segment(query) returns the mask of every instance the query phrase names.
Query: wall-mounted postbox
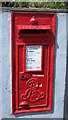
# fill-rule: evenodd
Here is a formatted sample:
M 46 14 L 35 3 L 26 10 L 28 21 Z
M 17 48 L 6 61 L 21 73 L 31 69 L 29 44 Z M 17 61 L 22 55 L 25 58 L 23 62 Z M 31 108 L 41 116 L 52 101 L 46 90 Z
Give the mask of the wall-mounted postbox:
M 12 12 L 11 15 L 11 24 L 12 30 L 11 28 L 12 44 L 12 111 L 15 115 L 15 113 L 31 112 L 35 112 L 52 110 L 52 106 L 53 88 L 53 81 L 54 63 L 54 55 L 55 37 L 55 27 L 56 15 L 55 13 L 39 12 Z

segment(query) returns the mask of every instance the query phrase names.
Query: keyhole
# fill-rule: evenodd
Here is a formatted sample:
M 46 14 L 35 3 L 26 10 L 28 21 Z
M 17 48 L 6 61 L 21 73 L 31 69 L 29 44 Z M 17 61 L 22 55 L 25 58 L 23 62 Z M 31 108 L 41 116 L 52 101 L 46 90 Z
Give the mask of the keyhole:
M 22 75 L 22 79 L 24 79 L 24 75 Z

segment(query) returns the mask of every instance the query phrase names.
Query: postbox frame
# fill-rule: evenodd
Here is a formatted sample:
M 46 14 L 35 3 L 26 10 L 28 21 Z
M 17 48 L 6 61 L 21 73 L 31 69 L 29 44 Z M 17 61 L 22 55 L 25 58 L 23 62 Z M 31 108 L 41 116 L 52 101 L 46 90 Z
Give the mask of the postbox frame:
M 55 44 L 50 47 L 50 45 L 47 45 L 47 51 L 49 58 L 48 56 L 48 61 L 47 76 L 47 91 L 46 98 L 47 98 L 45 107 L 37 108 L 35 109 L 33 108 L 29 110 L 19 110 L 15 109 L 18 107 L 18 98 L 16 100 L 16 97 L 18 97 L 18 87 L 17 89 L 18 83 L 18 81 L 16 81 L 17 73 L 18 73 L 18 69 L 16 69 L 15 65 L 15 61 L 17 65 L 18 61 L 17 60 L 16 58 L 17 58 L 18 58 L 17 49 L 18 51 L 18 47 L 19 45 L 23 45 L 25 44 L 20 44 L 16 43 L 16 49 L 15 46 L 14 38 L 15 40 L 13 32 L 15 28 L 13 27 L 15 27 L 13 21 L 14 23 L 15 18 L 14 17 L 16 12 L 12 12 L 11 13 L 11 51 L 12 55 L 11 53 L 12 61 L 12 113 L 15 114 L 26 112 L 39 112 L 52 110 L 52 104 L 53 90 L 53 79 L 54 65 L 54 52 Z M 46 13 L 48 12 L 43 12 L 42 13 L 50 15 L 51 15 L 53 16 L 52 21 L 53 26 L 52 26 L 51 30 L 52 30 L 54 37 L 54 41 L 55 39 L 55 31 L 56 17 L 56 13 L 50 12 Z M 30 14 L 33 12 L 25 12 L 26 13 L 24 14 L 28 13 Z M 15 48 L 16 50 L 17 51 L 15 54 Z M 49 99 L 49 103 L 48 105 L 48 101 Z M 20 13 L 24 13 L 24 12 L 21 12 Z M 41 12 L 39 12 L 40 15 L 41 13 Z M 16 13 L 19 13 L 20 12 L 18 12 Z M 24 60 L 25 62 L 25 57 Z M 38 70 L 37 73 L 39 72 Z M 49 98 L 47 97 L 50 96 Z M 41 45 L 40 43 L 39 45 Z M 15 55 L 16 57 L 15 59 Z M 29 72 L 28 70 L 27 72 Z M 35 72 L 34 70 L 33 72 Z M 50 73 L 50 77 L 49 75 Z M 50 82 L 49 80 L 50 78 Z M 16 94 L 15 92 L 16 90 Z M 47 28 L 46 29 L 47 31 Z

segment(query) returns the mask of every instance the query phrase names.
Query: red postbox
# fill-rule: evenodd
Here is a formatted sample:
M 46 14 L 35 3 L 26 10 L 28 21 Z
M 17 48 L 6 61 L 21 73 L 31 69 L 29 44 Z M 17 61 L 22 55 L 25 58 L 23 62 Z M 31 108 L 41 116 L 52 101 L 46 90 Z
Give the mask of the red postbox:
M 52 110 L 52 106 L 53 88 L 53 81 L 54 63 L 54 56 L 55 38 L 55 30 L 56 14 L 51 12 L 28 12 L 12 12 L 11 15 L 11 24 L 12 30 L 11 28 L 12 44 L 12 110 L 13 114 L 17 113 L 30 112 L 35 112 Z

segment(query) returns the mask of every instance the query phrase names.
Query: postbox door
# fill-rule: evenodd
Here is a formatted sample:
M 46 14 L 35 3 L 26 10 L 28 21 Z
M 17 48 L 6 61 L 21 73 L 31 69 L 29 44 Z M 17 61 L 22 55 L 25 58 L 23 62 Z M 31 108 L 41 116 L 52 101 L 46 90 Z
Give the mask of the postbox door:
M 18 45 L 20 46 L 17 45 L 18 54 L 18 58 L 16 59 L 18 59 L 17 63 L 18 61 L 17 66 L 19 63 L 19 70 L 18 68 L 19 76 L 19 106 L 23 108 L 28 108 L 26 107 L 30 108 L 33 107 L 37 107 L 45 105 L 46 107 L 47 103 L 47 84 L 46 86 L 47 82 L 47 78 L 46 80 L 47 75 L 46 71 L 48 70 L 46 70 L 47 64 L 46 66 L 47 62 L 47 48 L 46 46 L 34 45 L 25 46 L 23 45 Z M 44 59 L 42 58 L 44 57 Z M 43 55 L 44 53 L 44 56 Z

